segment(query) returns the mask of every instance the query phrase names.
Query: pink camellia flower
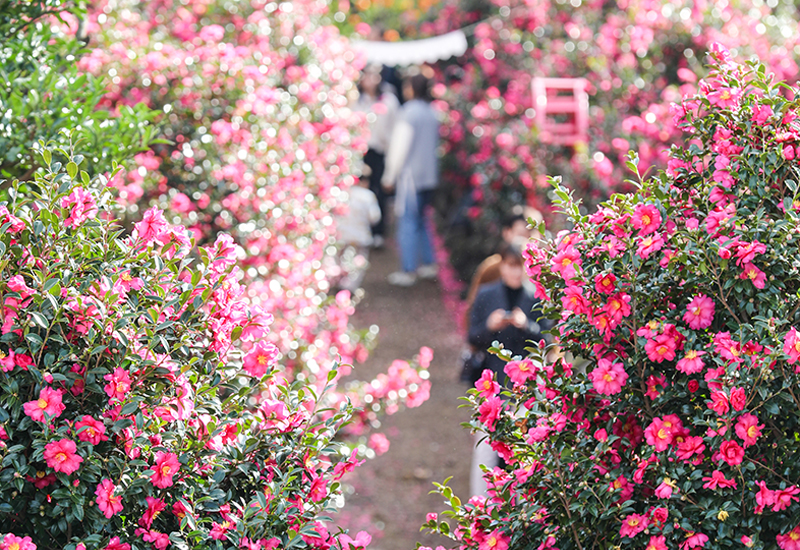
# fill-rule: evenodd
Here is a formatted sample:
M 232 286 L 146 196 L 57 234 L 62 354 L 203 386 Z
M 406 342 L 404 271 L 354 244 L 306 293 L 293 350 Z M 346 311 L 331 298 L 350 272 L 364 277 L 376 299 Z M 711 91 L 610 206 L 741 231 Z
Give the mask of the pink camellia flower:
M 662 219 L 660 212 L 656 206 L 652 204 L 638 204 L 635 209 L 631 220 L 634 227 L 640 230 L 640 235 L 647 235 L 657 230 L 661 223 Z
M 744 389 L 745 388 L 737 387 L 731 389 L 730 394 L 730 398 L 729 400 L 732 408 L 736 411 L 742 411 L 746 405 L 746 393 Z
M 689 304 L 684 314 L 683 319 L 691 329 L 698 330 L 707 328 L 712 324 L 715 311 L 715 305 L 713 300 L 704 294 L 700 294 L 694 298 Z
M 660 234 L 656 233 L 640 238 L 638 241 L 637 255 L 646 260 L 652 253 L 656 252 L 662 248 L 664 244 L 664 241 Z
M 23 405 L 24 412 L 35 421 L 40 422 L 44 422 L 48 419 L 57 418 L 66 408 L 62 401 L 62 394 L 60 390 L 55 390 L 49 387 L 43 387 L 40 392 L 39 399 L 27 402 Z
M 788 362 L 792 364 L 800 360 L 800 334 L 793 326 L 787 333 L 784 340 L 784 345 L 783 352 L 789 356 Z
M 75 423 L 74 428 L 78 438 L 82 441 L 88 442 L 93 445 L 97 445 L 101 442 L 109 439 L 105 434 L 105 427 L 102 422 L 95 419 L 89 415 L 84 415 L 81 420 Z
M 157 240 L 160 240 L 168 231 L 169 225 L 160 209 L 154 206 L 145 212 L 141 221 L 134 224 L 135 234 L 136 241 L 142 241 L 145 246 Z
M 247 373 L 256 378 L 260 378 L 266 374 L 277 358 L 278 350 L 276 346 L 269 342 L 260 341 L 255 346 L 245 357 L 243 363 L 243 368 Z
M 233 524 L 229 521 L 224 521 L 221 523 L 214 522 L 212 525 L 212 528 L 209 533 L 210 537 L 215 540 L 227 540 L 227 532 L 233 528 Z
M 726 488 L 736 488 L 737 484 L 735 480 L 728 480 L 720 470 L 714 470 L 711 476 L 701 478 L 705 482 L 703 488 L 715 490 L 719 487 Z
M 720 455 L 722 459 L 731 466 L 735 466 L 742 463 L 744 456 L 744 450 L 737 442 L 730 440 L 723 442 L 720 446 Z
M 96 216 L 98 209 L 94 198 L 90 192 L 80 187 L 76 187 L 68 196 L 61 199 L 61 207 L 66 209 L 72 207 L 69 215 L 64 221 L 64 225 L 69 228 L 77 227 L 84 224 L 87 220 Z
M 503 402 L 501 398 L 497 396 L 492 396 L 485 400 L 478 408 L 479 416 L 479 421 L 486 427 L 488 431 L 495 431 L 495 424 L 501 411 Z
M 45 445 L 44 454 L 44 458 L 48 466 L 59 472 L 69 475 L 78 470 L 83 458 L 77 454 L 77 448 L 74 442 L 66 438 L 60 440 L 51 442 Z
M 734 107 L 738 105 L 739 100 L 743 92 L 738 88 L 722 87 L 708 94 L 708 98 L 712 105 L 722 108 Z
M 737 258 L 736 263 L 740 266 L 752 263 L 754 260 L 756 255 L 766 253 L 766 246 L 762 243 L 756 240 L 751 242 L 741 241 L 736 244 L 736 254 Z
M 794 501 L 800 500 L 796 495 L 800 492 L 800 488 L 793 485 L 783 489 L 775 490 L 773 494 L 773 511 L 778 512 L 786 509 L 790 507 Z
M 480 379 L 476 382 L 474 386 L 482 397 L 487 398 L 497 394 L 500 390 L 500 386 L 494 379 L 494 374 L 492 370 L 488 369 L 484 369 Z
M 668 512 L 667 508 L 663 507 L 658 507 L 653 509 L 651 515 L 652 519 L 656 521 L 656 522 L 665 523 L 668 517 Z
M 354 539 L 345 534 L 340 535 L 338 539 L 343 550 L 363 550 L 372 542 L 372 538 L 366 531 L 360 531 Z
M 19 537 L 10 533 L 4 536 L 2 542 L 0 545 L 0 550 L 36 550 L 37 546 L 32 541 L 31 537 Z
M 142 537 L 143 541 L 152 543 L 153 547 L 157 550 L 166 550 L 170 543 L 169 537 L 167 534 L 159 532 L 155 530 L 149 530 L 141 528 L 137 528 L 133 533 Z
M 768 120 L 774 113 L 770 105 L 754 105 L 752 108 L 752 114 L 751 121 L 760 126 L 765 125 Z
M 595 289 L 600 293 L 608 294 L 612 294 L 616 289 L 616 281 L 617 279 L 615 275 L 610 273 L 605 274 L 597 274 L 594 279 Z
M 502 532 L 500 529 L 495 529 L 480 542 L 479 546 L 479 550 L 507 550 L 509 546 L 510 537 Z
M 766 278 L 766 274 L 751 263 L 743 265 L 743 270 L 739 276 L 740 279 L 746 280 L 750 280 L 756 288 L 761 289 L 765 288 Z
M 647 528 L 649 524 L 649 519 L 647 516 L 638 514 L 629 514 L 623 521 L 620 531 L 620 535 L 623 537 L 628 537 L 632 538 Z
M 655 450 L 659 452 L 666 450 L 673 440 L 673 434 L 670 426 L 666 425 L 661 418 L 656 417 L 644 431 L 645 438 L 648 444 L 655 447 Z
M 705 446 L 703 442 L 703 438 L 699 436 L 688 436 L 678 443 L 677 448 L 677 455 L 679 459 L 687 461 L 691 459 L 692 456 L 702 454 L 705 449 Z
M 774 501 L 774 492 L 768 489 L 764 481 L 759 481 L 755 484 L 760 488 L 756 493 L 756 499 L 757 505 L 754 510 L 754 513 L 758 514 L 762 513 L 765 507 L 768 506 L 773 505 Z
M 676 365 L 677 370 L 686 374 L 692 374 L 700 372 L 704 369 L 704 363 L 701 357 L 706 352 L 695 350 L 686 350 L 684 357 L 679 360 Z
M 688 537 L 680 546 L 680 550 L 686 550 L 694 548 L 702 548 L 708 540 L 707 536 L 701 533 L 691 533 Z
M 652 339 L 648 340 L 645 346 L 645 350 L 650 360 L 658 363 L 675 359 L 677 345 L 674 338 L 667 334 L 661 334 Z
M 631 296 L 624 293 L 618 293 L 609 297 L 607 302 L 603 309 L 606 313 L 611 322 L 612 326 L 617 327 L 622 321 L 622 319 L 630 315 L 631 311 Z
M 531 360 L 527 358 L 519 361 L 509 361 L 504 368 L 504 372 L 515 385 L 524 385 L 530 380 L 535 379 L 537 370 L 534 364 Z
M 109 519 L 114 515 L 123 510 L 122 500 L 122 496 L 114 496 L 115 486 L 110 479 L 103 479 L 97 487 L 95 492 L 98 509 Z
M 602 395 L 612 395 L 620 392 L 627 380 L 628 376 L 621 363 L 614 363 L 607 359 L 603 358 L 598 361 L 598 366 L 589 374 L 589 378 L 592 380 L 595 390 Z
M 121 272 L 118 279 L 116 285 L 123 288 L 125 291 L 136 290 L 143 288 L 144 284 L 143 280 L 139 277 L 132 276 L 130 270 Z
M 664 499 L 669 499 L 672 495 L 674 487 L 673 486 L 674 482 L 672 480 L 666 479 L 656 488 L 654 493 L 657 498 Z
M 665 536 L 662 535 L 658 536 L 651 536 L 645 550 L 667 550 L 666 541 Z
M 8 289 L 19 294 L 21 299 L 24 300 L 33 294 L 35 291 L 29 287 L 27 285 L 21 275 L 15 275 L 8 280 L 7 285 Z
M 646 386 L 647 390 L 645 395 L 651 399 L 657 399 L 660 395 L 659 387 L 665 388 L 667 385 L 666 379 L 664 375 L 654 376 L 656 375 L 650 375 L 646 382 Z
M 740 416 L 735 427 L 735 434 L 743 440 L 745 449 L 755 444 L 758 438 L 761 434 L 761 431 L 764 426 L 758 424 L 758 420 L 756 416 L 750 413 L 747 413 Z
M 552 258 L 551 263 L 551 268 L 554 273 L 559 273 L 563 279 L 567 280 L 575 278 L 577 274 L 576 268 L 581 265 L 581 260 L 580 253 L 572 246 L 568 246 Z
M 122 543 L 120 538 L 117 536 L 111 538 L 108 545 L 103 550 L 130 550 L 131 548 L 130 544 L 126 543 Z
M 777 535 L 776 538 L 778 545 L 782 550 L 800 550 L 800 524 L 786 534 Z
M 12 371 L 17 364 L 17 355 L 13 349 L 9 349 L 7 353 L 0 349 L 0 370 L 3 372 L 8 372 Z M 12 315 L 8 315 L 6 319 L 12 319 Z
M 127 370 L 120 368 L 116 368 L 113 373 L 105 375 L 104 378 L 109 383 L 104 386 L 105 393 L 109 396 L 111 402 L 113 400 L 123 401 L 130 390 L 132 381 Z
M 729 400 L 727 394 L 721 391 L 711 391 L 711 401 L 708 406 L 720 416 L 728 413 L 730 409 Z
M 139 520 L 139 525 L 140 525 L 150 530 L 153 522 L 160 512 L 166 509 L 166 505 L 162 499 L 146 496 L 147 509 L 143 515 Z
M 155 465 L 151 468 L 153 472 L 151 476 L 151 481 L 154 486 L 161 488 L 169 487 L 173 485 L 173 476 L 180 470 L 180 463 L 176 454 L 170 452 L 156 451 Z

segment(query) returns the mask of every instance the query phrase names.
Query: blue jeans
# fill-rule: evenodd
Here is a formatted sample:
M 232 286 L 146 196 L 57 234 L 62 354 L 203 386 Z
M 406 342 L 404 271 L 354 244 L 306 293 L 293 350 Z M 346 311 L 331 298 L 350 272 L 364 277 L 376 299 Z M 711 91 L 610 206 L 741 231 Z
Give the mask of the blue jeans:
M 406 203 L 404 212 L 398 221 L 398 229 L 397 236 L 400 252 L 402 270 L 406 272 L 415 272 L 419 265 L 427 265 L 435 263 L 433 252 L 425 221 L 424 213 L 425 207 L 430 204 L 433 196 L 433 190 L 416 192 L 416 201 L 413 200 L 414 196 L 410 194 Z

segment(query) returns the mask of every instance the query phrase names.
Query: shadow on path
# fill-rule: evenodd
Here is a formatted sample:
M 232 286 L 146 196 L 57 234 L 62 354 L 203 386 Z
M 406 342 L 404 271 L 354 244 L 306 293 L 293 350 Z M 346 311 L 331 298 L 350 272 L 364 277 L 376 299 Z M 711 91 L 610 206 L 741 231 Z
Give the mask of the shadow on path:
M 363 284 L 366 295 L 351 319 L 357 328 L 366 328 L 376 323 L 380 328 L 377 346 L 365 364 L 356 366 L 354 377 L 367 380 L 386 369 L 394 359 L 411 359 L 422 346 L 429 346 L 435 353 L 430 367 L 431 383 L 430 399 L 418 408 L 405 409 L 383 419 L 382 431 L 392 443 L 386 453 L 363 464 L 347 480 L 357 491 L 347 497 L 342 519 L 354 531 L 364 529 L 374 534 L 370 550 L 412 550 L 418 541 L 434 548 L 438 545 L 452 547 L 448 540 L 419 532 L 428 512 L 440 512 L 446 508 L 440 496 L 427 494 L 433 489 L 432 481 L 441 482 L 449 476 L 455 493 L 465 501 L 469 496 L 469 468 L 472 446 L 470 433 L 459 425 L 469 419 L 469 410 L 458 408 L 460 396 L 465 394 L 466 386 L 457 381 L 458 357 L 463 342 L 452 313 L 445 309 L 437 281 L 420 281 L 411 288 L 395 288 L 386 282 L 386 276 L 397 268 L 398 262 L 395 250 L 389 247 L 371 252 L 370 265 Z

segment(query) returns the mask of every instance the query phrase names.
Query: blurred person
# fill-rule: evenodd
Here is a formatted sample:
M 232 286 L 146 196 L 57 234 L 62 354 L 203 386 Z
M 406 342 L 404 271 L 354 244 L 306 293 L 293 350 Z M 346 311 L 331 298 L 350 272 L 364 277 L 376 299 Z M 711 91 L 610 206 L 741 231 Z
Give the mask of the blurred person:
M 354 292 L 359 288 L 366 271 L 369 254 L 369 248 L 373 243 L 372 227 L 380 221 L 381 213 L 378 200 L 373 192 L 369 189 L 371 180 L 371 169 L 365 164 L 362 168 L 362 174 L 357 183 L 348 190 L 349 197 L 346 203 L 348 207 L 348 213 L 337 218 L 337 240 L 342 246 L 339 261 L 345 275 L 339 282 L 339 287 Z
M 481 286 L 496 281 L 500 278 L 500 269 L 501 257 L 499 253 L 495 253 L 482 261 L 477 268 L 471 280 L 465 301 L 466 305 L 465 318 L 465 325 L 469 326 L 469 315 L 476 296 Z M 503 221 L 501 231 L 501 245 L 514 242 L 524 243 L 531 238 L 534 232 L 529 226 L 525 215 L 520 213 L 507 216 Z
M 390 284 L 407 287 L 413 285 L 417 278 L 434 279 L 438 273 L 430 238 L 424 216 L 425 207 L 431 203 L 434 191 L 439 183 L 439 168 L 437 152 L 439 141 L 439 121 L 430 104 L 430 80 L 422 74 L 415 74 L 404 82 L 403 93 L 407 100 L 401 109 L 392 135 L 382 182 L 386 189 L 396 188 L 395 213 L 398 219 L 397 238 L 400 251 L 401 270 L 388 275 Z
M 499 266 L 500 280 L 483 286 L 478 292 L 471 310 L 468 335 L 469 341 L 477 350 L 487 350 L 496 340 L 514 356 L 525 356 L 525 348 L 532 342 L 538 342 L 543 339 L 542 331 L 551 325 L 543 318 L 538 306 L 539 301 L 534 297 L 534 290 L 528 279 L 524 268 L 521 242 L 505 243 L 499 251 L 500 261 Z M 486 494 L 486 486 L 480 465 L 486 465 L 490 470 L 499 464 L 499 457 L 483 439 L 485 434 L 479 432 L 473 456 L 470 481 L 472 495 Z M 496 374 L 498 383 L 505 386 L 506 378 L 504 370 L 506 362 L 495 355 L 487 354 L 483 366 Z
M 372 227 L 373 247 L 380 248 L 384 245 L 387 196 L 386 192 L 383 188 L 381 182 L 385 169 L 385 157 L 397 115 L 400 105 L 396 97 L 382 79 L 380 66 L 370 65 L 365 68 L 359 83 L 360 95 L 354 107 L 355 110 L 367 113 L 370 135 L 368 142 L 368 149 L 363 160 L 371 169 L 369 188 L 376 197 L 381 211 L 381 219 Z

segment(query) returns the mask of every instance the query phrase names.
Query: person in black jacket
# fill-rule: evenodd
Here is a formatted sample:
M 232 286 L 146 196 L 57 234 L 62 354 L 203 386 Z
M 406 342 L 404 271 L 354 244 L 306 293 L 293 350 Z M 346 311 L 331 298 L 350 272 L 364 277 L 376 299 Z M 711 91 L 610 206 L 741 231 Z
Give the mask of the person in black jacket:
M 534 296 L 532 286 L 527 279 L 524 267 L 521 249 L 518 244 L 504 244 L 500 251 L 500 281 L 482 286 L 478 292 L 471 310 L 468 338 L 470 344 L 481 350 L 487 350 L 496 340 L 515 355 L 526 355 L 524 348 L 530 346 L 530 342 L 538 342 L 543 338 L 541 331 L 548 328 L 546 320 L 541 318 L 541 313 L 537 307 L 538 301 Z M 499 383 L 504 384 L 505 380 L 504 367 L 506 362 L 494 355 L 487 354 L 484 366 L 497 373 Z

